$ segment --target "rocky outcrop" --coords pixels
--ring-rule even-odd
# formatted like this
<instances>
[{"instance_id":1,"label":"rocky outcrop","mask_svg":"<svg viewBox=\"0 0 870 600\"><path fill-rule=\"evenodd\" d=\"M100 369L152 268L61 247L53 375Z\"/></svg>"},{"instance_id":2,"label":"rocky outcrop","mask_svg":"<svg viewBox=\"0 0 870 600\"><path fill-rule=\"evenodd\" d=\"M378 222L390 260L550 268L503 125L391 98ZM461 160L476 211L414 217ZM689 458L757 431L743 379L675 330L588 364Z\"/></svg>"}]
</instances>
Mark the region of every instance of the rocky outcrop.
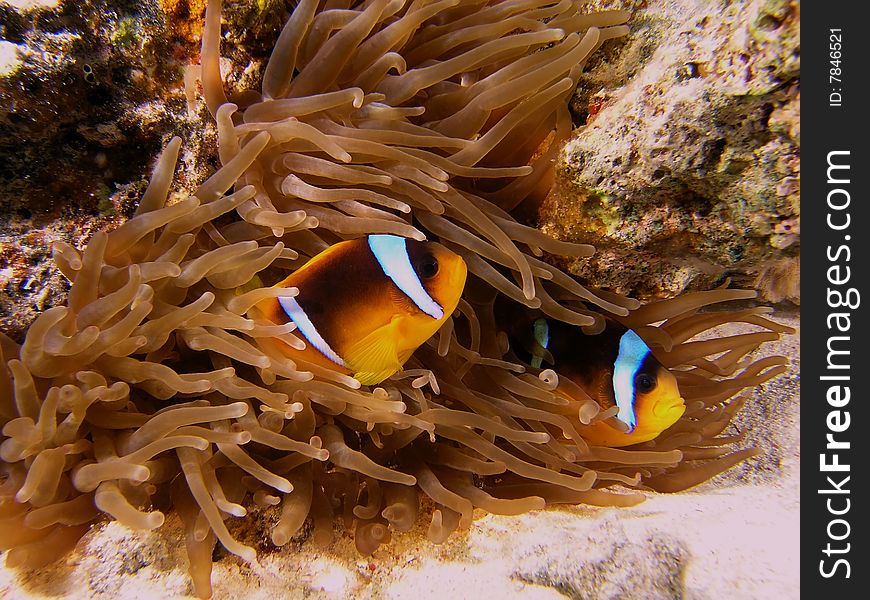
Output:
<instances>
[{"instance_id":1,"label":"rocky outcrop","mask_svg":"<svg viewBox=\"0 0 870 600\"><path fill-rule=\"evenodd\" d=\"M637 9L630 22L632 32L627 38L612 41L609 52L595 55L572 103L578 120L584 124L565 147L559 162L558 187L540 210L543 227L562 238L593 243L599 250L592 259L574 262L570 270L590 282L616 291L644 296L670 296L687 289L707 289L729 277L742 286L757 287L769 301L799 300L800 173L799 152L799 6L792 1L746 0L721 5L690 0L662 0Z\"/></svg>"}]
</instances>

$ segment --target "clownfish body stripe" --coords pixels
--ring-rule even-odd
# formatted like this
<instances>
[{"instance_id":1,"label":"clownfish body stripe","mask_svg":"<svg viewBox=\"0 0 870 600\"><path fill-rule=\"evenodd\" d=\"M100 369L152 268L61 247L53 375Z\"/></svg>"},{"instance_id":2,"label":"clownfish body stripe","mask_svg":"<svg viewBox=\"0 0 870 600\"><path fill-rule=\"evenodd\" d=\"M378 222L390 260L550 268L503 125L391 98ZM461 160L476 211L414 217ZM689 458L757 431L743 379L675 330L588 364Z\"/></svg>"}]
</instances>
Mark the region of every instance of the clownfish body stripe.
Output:
<instances>
[{"instance_id":1,"label":"clownfish body stripe","mask_svg":"<svg viewBox=\"0 0 870 600\"><path fill-rule=\"evenodd\" d=\"M533 325L534 338L537 344L543 349L547 349L549 344L549 325L546 319L537 319ZM531 359L531 365L535 368L542 368L543 356L533 355Z\"/></svg>"},{"instance_id":2,"label":"clownfish body stripe","mask_svg":"<svg viewBox=\"0 0 870 600\"><path fill-rule=\"evenodd\" d=\"M331 361L342 367L347 368L347 366L343 359L335 352L320 334L308 316L295 298L289 297L282 297L278 299L281 306L286 314L297 326L299 332L305 337L308 342Z\"/></svg>"},{"instance_id":3,"label":"clownfish body stripe","mask_svg":"<svg viewBox=\"0 0 870 600\"><path fill-rule=\"evenodd\" d=\"M405 295L409 297L420 310L435 319L441 319L444 315L443 308L428 294L411 264L405 238L389 235L368 235L368 246L384 273Z\"/></svg>"},{"instance_id":4,"label":"clownfish body stripe","mask_svg":"<svg viewBox=\"0 0 870 600\"><path fill-rule=\"evenodd\" d=\"M617 418L628 426L632 432L638 423L634 407L636 393L635 386L635 377L651 350L641 338L632 330L628 330L620 337L619 350L613 369L613 386L618 413Z\"/></svg>"}]
</instances>

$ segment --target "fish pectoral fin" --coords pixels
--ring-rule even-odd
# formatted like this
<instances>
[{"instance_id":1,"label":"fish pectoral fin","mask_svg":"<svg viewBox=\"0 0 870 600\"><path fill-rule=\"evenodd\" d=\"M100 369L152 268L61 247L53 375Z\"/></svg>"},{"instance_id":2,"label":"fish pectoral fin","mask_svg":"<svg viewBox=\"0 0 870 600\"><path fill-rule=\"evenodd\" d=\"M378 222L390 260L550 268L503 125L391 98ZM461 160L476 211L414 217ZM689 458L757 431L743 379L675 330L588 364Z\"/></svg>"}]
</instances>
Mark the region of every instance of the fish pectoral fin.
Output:
<instances>
[{"instance_id":1,"label":"fish pectoral fin","mask_svg":"<svg viewBox=\"0 0 870 600\"><path fill-rule=\"evenodd\" d=\"M389 323L375 330L351 346L344 354L346 363L355 371L354 378L366 385L371 385L379 383L401 369L403 364L399 359L397 351L397 344L400 334L401 318L395 315Z\"/></svg>"},{"instance_id":2,"label":"fish pectoral fin","mask_svg":"<svg viewBox=\"0 0 870 600\"><path fill-rule=\"evenodd\" d=\"M375 385L385 380L398 371L399 370L385 369L377 372L367 371L361 371L354 374L353 378L357 380L364 385Z\"/></svg>"}]
</instances>

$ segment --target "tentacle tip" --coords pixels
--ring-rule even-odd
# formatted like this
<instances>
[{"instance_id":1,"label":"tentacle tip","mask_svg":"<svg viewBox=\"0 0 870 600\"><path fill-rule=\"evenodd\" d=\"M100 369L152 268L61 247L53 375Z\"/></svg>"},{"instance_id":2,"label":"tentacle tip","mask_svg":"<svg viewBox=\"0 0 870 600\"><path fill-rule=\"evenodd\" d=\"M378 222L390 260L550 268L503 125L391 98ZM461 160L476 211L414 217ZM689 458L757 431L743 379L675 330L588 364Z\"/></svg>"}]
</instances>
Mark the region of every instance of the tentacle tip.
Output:
<instances>
[{"instance_id":1,"label":"tentacle tip","mask_svg":"<svg viewBox=\"0 0 870 600\"><path fill-rule=\"evenodd\" d=\"M238 555L241 559L255 567L259 567L259 563L257 561L257 556L256 551L252 548L248 546L244 546L239 552Z\"/></svg>"},{"instance_id":2,"label":"tentacle tip","mask_svg":"<svg viewBox=\"0 0 870 600\"><path fill-rule=\"evenodd\" d=\"M164 524L165 520L165 516L162 512L158 511L154 511L149 514L146 519L146 525L148 530L156 529L160 527Z\"/></svg>"}]
</instances>

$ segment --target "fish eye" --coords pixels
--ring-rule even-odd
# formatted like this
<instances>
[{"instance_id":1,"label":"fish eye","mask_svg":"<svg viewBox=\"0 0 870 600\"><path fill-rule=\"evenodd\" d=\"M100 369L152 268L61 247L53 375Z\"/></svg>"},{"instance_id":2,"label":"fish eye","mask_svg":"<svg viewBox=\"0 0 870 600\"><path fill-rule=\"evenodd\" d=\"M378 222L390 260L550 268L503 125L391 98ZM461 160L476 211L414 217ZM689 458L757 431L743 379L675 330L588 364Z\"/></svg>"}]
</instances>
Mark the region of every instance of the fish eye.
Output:
<instances>
[{"instance_id":1,"label":"fish eye","mask_svg":"<svg viewBox=\"0 0 870 600\"><path fill-rule=\"evenodd\" d=\"M439 270L439 265L437 260L434 256L428 255L418 263L418 271L422 279L429 279L435 276Z\"/></svg>"},{"instance_id":2,"label":"fish eye","mask_svg":"<svg viewBox=\"0 0 870 600\"><path fill-rule=\"evenodd\" d=\"M649 392L655 388L656 384L656 380L654 376L644 373L636 375L635 382L635 387L638 392L645 393Z\"/></svg>"}]
</instances>

